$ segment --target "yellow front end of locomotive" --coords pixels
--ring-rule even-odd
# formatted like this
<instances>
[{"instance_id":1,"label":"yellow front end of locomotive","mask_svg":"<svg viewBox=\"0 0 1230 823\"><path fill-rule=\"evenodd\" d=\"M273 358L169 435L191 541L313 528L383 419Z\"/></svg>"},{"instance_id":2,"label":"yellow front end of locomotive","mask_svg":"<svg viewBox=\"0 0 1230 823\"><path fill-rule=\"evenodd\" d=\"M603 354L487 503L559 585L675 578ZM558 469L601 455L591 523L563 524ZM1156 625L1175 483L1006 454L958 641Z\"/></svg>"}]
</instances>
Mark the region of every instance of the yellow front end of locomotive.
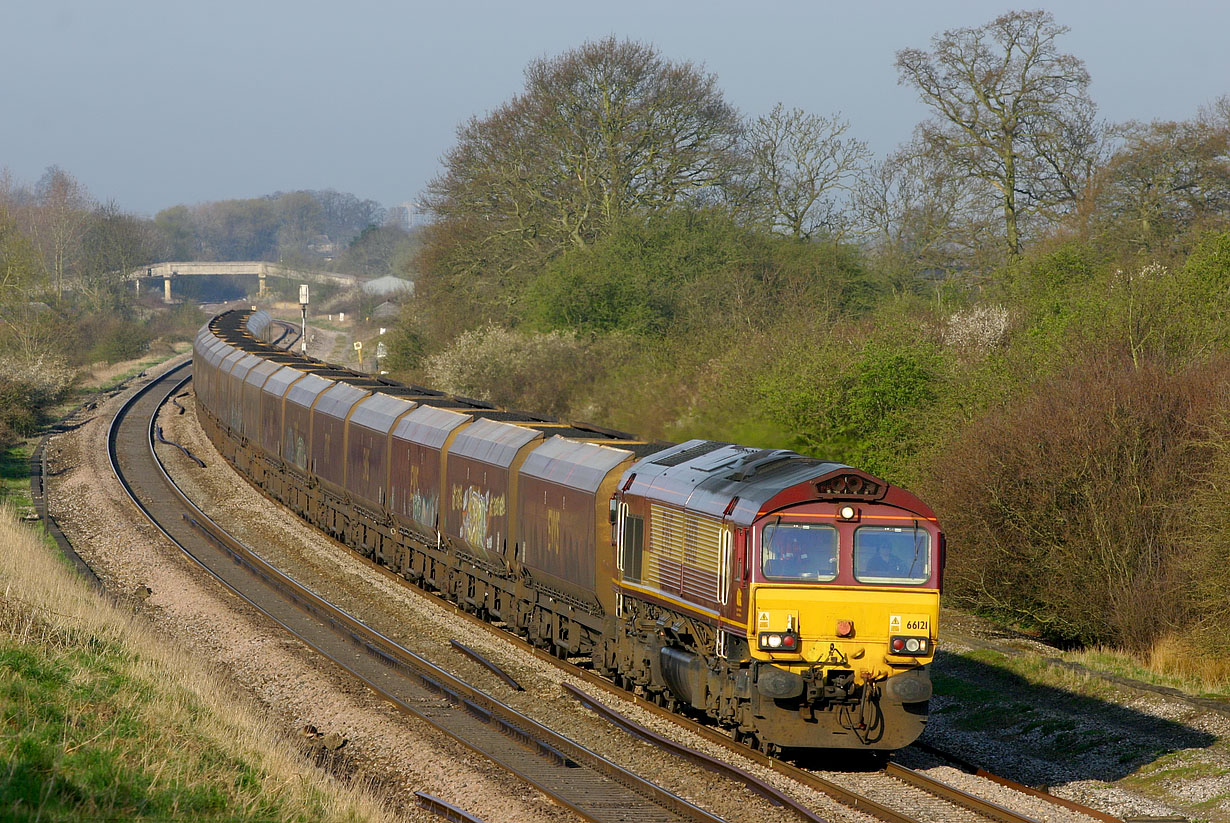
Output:
<instances>
[{"instance_id":1,"label":"yellow front end of locomotive","mask_svg":"<svg viewBox=\"0 0 1230 823\"><path fill-rule=\"evenodd\" d=\"M819 666L853 670L857 682L876 681L932 662L938 635L939 593L936 589L885 589L866 587L799 586L764 584L753 587L749 626L749 644L753 657L795 671Z\"/></svg>"}]
</instances>

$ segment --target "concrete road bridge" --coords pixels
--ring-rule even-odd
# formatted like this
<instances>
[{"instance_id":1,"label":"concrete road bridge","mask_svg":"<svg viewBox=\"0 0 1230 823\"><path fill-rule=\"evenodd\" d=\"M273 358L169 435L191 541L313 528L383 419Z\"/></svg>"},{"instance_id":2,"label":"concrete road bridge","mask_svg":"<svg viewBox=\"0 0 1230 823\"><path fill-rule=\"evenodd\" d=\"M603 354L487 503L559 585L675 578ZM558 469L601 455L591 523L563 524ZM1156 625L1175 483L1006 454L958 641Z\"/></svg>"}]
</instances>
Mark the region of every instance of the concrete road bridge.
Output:
<instances>
[{"instance_id":1,"label":"concrete road bridge","mask_svg":"<svg viewBox=\"0 0 1230 823\"><path fill-rule=\"evenodd\" d=\"M363 280L355 275L331 272L297 270L274 263L259 261L241 262L226 261L222 262L165 262L134 270L125 277L134 282L137 293L141 293L141 279L162 278L164 283L164 302L172 303L172 279L182 276L222 275L258 277L260 295L266 294L266 278L271 277L283 278L302 283L327 283L350 287L358 286Z\"/></svg>"}]
</instances>

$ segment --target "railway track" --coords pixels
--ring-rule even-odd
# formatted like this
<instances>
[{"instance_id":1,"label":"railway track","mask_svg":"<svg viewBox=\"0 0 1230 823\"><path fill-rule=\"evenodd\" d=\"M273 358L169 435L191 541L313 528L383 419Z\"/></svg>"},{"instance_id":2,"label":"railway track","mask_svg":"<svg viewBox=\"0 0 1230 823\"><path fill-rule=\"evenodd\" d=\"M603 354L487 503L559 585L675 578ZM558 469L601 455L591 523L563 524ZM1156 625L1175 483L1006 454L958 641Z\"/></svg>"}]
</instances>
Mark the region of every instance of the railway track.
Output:
<instances>
[{"instance_id":1,"label":"railway track","mask_svg":"<svg viewBox=\"0 0 1230 823\"><path fill-rule=\"evenodd\" d=\"M448 733L593 820L717 819L677 798L659 798L630 816L626 800L613 800L604 789L584 788L578 793L575 785L562 797L549 787L554 777L543 777L536 773L562 770L564 781L574 785L587 756L547 733L532 742L524 727L534 723L520 714L504 715L482 695L305 590L240 545L187 500L158 463L151 444L156 409L187 382L183 367L142 389L116 419L110 440L117 474L159 528L218 579L318 651L338 662L396 705L431 722L444 712L463 719ZM917 823L911 810L873 800L867 794L752 750L717 731L664 710L512 636L499 633L529 653L639 707L811 789L824 793L853 808L892 823ZM940 800L944 810L929 809L926 820L994 820L1000 823L1035 823L1031 818L946 785L927 776L891 764L879 777ZM503 754L487 751L465 739L466 735L490 736L492 727L503 741L521 740ZM775 801L791 807L801 819L821 820L805 806L782 796ZM526 762L532 759L546 762L549 766L526 775ZM603 808L594 814L582 810L587 795ZM370 567L407 586L403 579L361 557ZM368 663L356 664L355 645L367 651ZM907 790L886 793L917 805ZM458 613L489 629L489 625L463 612ZM526 758L527 746L543 756ZM271 587L282 593L271 598ZM633 790L643 804L644 794Z\"/></svg>"},{"instance_id":2,"label":"railway track","mask_svg":"<svg viewBox=\"0 0 1230 823\"><path fill-rule=\"evenodd\" d=\"M159 463L154 448L156 411L191 378L187 363L144 385L113 419L107 438L112 468L133 501L162 533L203 569L270 619L367 685L402 711L422 719L592 821L719 821L706 811L603 758L495 700L407 650L306 589L230 537L185 497Z\"/></svg>"},{"instance_id":3,"label":"railway track","mask_svg":"<svg viewBox=\"0 0 1230 823\"><path fill-rule=\"evenodd\" d=\"M879 774L881 783L888 783L891 800L880 804L851 784L865 781L853 775L839 775L828 779L788 761L762 753L734 740L723 732L708 725L682 716L628 691L582 667L575 665L529 643L515 634L501 630L454 604L443 601L454 609L453 615L487 631L493 632L522 651L578 678L612 696L696 735L734 755L746 758L803 786L822 793L851 808L893 823L911 823L917 820L909 806L910 800L924 794L939 801L939 814L928 819L994 820L1003 823L1038 823L1037 819L938 780L923 773L890 762ZM984 773L977 775L988 783L996 783L1083 818L1110 823L1118 823L1116 818L1078 804ZM350 556L370 569L415 592L422 591L397 574L348 549ZM482 664L495 669L496 675L507 683L513 678L485 659ZM810 813L800 808L799 814L805 818Z\"/></svg>"},{"instance_id":4,"label":"railway track","mask_svg":"<svg viewBox=\"0 0 1230 823\"><path fill-rule=\"evenodd\" d=\"M868 782L857 774L835 775L828 779L813 771L749 747L710 725L680 715L625 689L585 668L561 659L510 632L501 630L477 616L448 601L439 601L452 607L454 616L492 633L539 660L568 673L609 695L649 713L661 720L679 727L730 753L750 760L805 787L824 794L849 807L890 823L918 823L910 805L924 795L939 803L928 801L931 813L927 819L991 820L1000 823L1039 823L1038 819L1011 809L922 773L891 762L876 774L887 790L873 793L889 797L885 802L876 801L859 784ZM1108 823L1120 823L1118 819L1073 802L983 772L976 775L987 783L995 783L1040 801L1071 816ZM415 592L423 591L390 570L347 548L351 558L390 580ZM572 696L625 728L627 724L613 718L618 712L599 709L600 704L565 686ZM515 683L511 676L485 659L481 664L493 669L501 681ZM804 808L795 810L805 819L810 813Z\"/></svg>"}]
</instances>

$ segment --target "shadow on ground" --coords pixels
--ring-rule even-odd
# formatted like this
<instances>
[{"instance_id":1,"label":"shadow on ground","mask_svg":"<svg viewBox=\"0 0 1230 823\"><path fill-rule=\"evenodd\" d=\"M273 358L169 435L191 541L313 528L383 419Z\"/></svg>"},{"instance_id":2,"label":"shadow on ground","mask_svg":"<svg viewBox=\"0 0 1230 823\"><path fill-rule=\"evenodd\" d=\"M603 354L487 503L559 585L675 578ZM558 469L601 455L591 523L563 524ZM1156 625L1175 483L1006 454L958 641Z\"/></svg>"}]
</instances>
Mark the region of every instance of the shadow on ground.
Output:
<instances>
[{"instance_id":1,"label":"shadow on ground","mask_svg":"<svg viewBox=\"0 0 1230 823\"><path fill-rule=\"evenodd\" d=\"M981 651L965 655L940 652L931 670L936 694L931 703L931 718L922 741L1010 779L1031 785L1052 785L1084 780L1116 782L1170 752L1186 749L1211 747L1219 737L1172 719L1123 706L1124 692L1096 678L1086 678L1039 662L1028 678L1006 667L1009 659L999 652ZM1143 698L1142 703L1166 705L1157 699ZM1181 708L1171 714L1176 718L1187 713Z\"/></svg>"}]
</instances>

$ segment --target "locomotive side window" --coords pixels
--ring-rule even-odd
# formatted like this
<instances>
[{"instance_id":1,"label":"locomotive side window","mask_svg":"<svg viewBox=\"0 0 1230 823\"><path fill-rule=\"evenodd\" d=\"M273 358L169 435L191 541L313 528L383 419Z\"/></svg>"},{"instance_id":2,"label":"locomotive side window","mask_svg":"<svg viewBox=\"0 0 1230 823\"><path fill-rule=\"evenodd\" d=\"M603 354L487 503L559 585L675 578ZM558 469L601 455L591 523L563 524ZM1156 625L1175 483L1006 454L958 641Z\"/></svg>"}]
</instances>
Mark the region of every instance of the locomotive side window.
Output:
<instances>
[{"instance_id":1,"label":"locomotive side window","mask_svg":"<svg viewBox=\"0 0 1230 823\"><path fill-rule=\"evenodd\" d=\"M856 579L862 582L892 584L919 584L927 582L931 576L931 536L925 529L914 527L890 527L864 526L857 529L854 536L854 570Z\"/></svg>"},{"instance_id":2,"label":"locomotive side window","mask_svg":"<svg viewBox=\"0 0 1230 823\"><path fill-rule=\"evenodd\" d=\"M838 567L837 555L838 545L838 532L833 526L781 522L768 525L763 529L761 558L763 575L769 580L804 580L814 582L830 581L836 578Z\"/></svg>"},{"instance_id":3,"label":"locomotive side window","mask_svg":"<svg viewBox=\"0 0 1230 823\"><path fill-rule=\"evenodd\" d=\"M644 517L629 514L624 518L623 563L623 575L625 579L633 581L640 581L643 549L644 545Z\"/></svg>"}]
</instances>

